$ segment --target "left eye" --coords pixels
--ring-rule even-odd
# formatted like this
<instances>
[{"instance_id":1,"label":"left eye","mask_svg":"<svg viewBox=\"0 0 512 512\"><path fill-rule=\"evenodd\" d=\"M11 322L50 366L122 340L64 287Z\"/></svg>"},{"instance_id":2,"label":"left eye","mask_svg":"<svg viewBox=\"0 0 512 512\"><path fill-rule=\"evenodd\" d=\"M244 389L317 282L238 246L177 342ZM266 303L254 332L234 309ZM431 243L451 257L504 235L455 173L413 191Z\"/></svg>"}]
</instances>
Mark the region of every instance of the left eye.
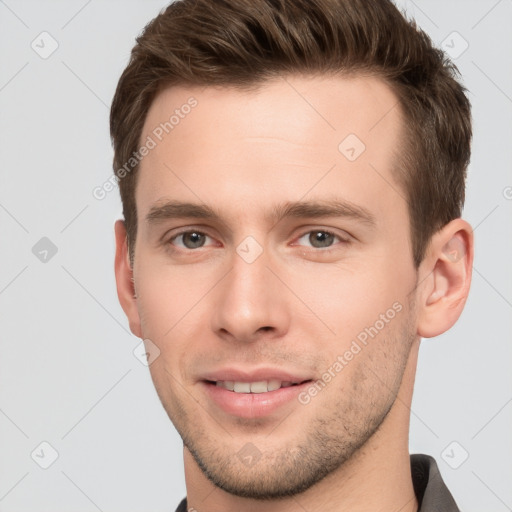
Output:
<instances>
[{"instance_id":1,"label":"left eye","mask_svg":"<svg viewBox=\"0 0 512 512\"><path fill-rule=\"evenodd\" d=\"M204 246L206 242L210 237L207 235L198 231L187 231L179 234L170 239L170 243L179 247L187 249L196 249ZM181 244L176 242L181 239Z\"/></svg>"},{"instance_id":2,"label":"left eye","mask_svg":"<svg viewBox=\"0 0 512 512\"><path fill-rule=\"evenodd\" d=\"M309 243L312 247L321 249L322 248L327 248L333 245L336 240L341 241L343 240L336 235L330 232L322 230L315 230L304 234L304 235L297 240L300 245Z\"/></svg>"}]
</instances>

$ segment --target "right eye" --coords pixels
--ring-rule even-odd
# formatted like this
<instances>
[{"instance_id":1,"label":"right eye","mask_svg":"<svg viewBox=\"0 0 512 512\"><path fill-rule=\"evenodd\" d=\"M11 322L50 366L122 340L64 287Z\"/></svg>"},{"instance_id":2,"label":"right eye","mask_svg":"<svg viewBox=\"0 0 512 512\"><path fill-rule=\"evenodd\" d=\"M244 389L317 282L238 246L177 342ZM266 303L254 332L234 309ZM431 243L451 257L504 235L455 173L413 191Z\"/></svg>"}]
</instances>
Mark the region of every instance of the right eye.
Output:
<instances>
[{"instance_id":1,"label":"right eye","mask_svg":"<svg viewBox=\"0 0 512 512\"><path fill-rule=\"evenodd\" d=\"M212 240L209 236L199 231L193 230L185 231L173 236L168 242L182 249L187 249L191 250L200 248L204 246L207 240L207 239Z\"/></svg>"}]
</instances>

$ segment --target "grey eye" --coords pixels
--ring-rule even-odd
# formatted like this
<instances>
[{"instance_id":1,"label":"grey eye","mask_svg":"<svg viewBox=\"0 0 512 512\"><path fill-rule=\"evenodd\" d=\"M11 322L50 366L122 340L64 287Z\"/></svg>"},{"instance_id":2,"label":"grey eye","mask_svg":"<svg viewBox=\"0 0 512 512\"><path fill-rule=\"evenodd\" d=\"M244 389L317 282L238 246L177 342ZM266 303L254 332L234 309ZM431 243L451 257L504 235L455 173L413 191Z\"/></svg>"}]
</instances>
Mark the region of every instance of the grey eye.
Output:
<instances>
[{"instance_id":1,"label":"grey eye","mask_svg":"<svg viewBox=\"0 0 512 512\"><path fill-rule=\"evenodd\" d=\"M304 235L301 239L308 237L308 241L311 245L313 247L317 248L321 248L330 247L333 243L336 236L326 231L316 230L317 231L312 231Z\"/></svg>"},{"instance_id":2,"label":"grey eye","mask_svg":"<svg viewBox=\"0 0 512 512\"><path fill-rule=\"evenodd\" d=\"M207 236L202 233L194 231L186 232L177 235L172 241L174 242L181 239L181 244L175 244L177 245L182 246L188 249L193 249L197 248L202 247L205 243Z\"/></svg>"}]
</instances>

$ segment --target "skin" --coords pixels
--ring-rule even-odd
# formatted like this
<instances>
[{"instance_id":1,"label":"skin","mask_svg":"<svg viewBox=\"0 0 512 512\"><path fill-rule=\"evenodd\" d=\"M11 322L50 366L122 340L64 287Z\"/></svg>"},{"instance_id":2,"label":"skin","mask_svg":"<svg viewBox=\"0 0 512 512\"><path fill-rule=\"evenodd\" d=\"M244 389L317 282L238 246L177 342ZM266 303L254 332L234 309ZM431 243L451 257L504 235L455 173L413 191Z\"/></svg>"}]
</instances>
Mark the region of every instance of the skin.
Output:
<instances>
[{"instance_id":1,"label":"skin","mask_svg":"<svg viewBox=\"0 0 512 512\"><path fill-rule=\"evenodd\" d=\"M419 269L414 268L407 205L392 170L402 137L403 124L395 93L376 77L290 77L275 78L251 93L229 88L172 87L159 92L148 113L141 140L193 95L199 103L142 161L136 192L138 223L134 265L130 267L123 221L116 221L116 277L119 298L134 334L155 344L161 352L149 369L162 404L183 439L188 506L198 511L359 511L418 510L411 479L408 449L409 416L420 338L436 336L450 328L460 315L469 291L473 253L472 229L463 219L455 219L434 235ZM397 302L402 308L307 405L294 400L264 418L245 419L229 415L209 400L197 379L206 372L227 365L251 369L269 365L320 378L361 333ZM374 219L374 225L349 216L269 218L274 207L290 201L324 202L337 199L366 210ZM219 213L219 219L180 217L146 221L150 209L172 200L207 205ZM356 134L367 148L355 161L349 161L337 148L348 134ZM249 236L255 238L263 253L250 264L235 249ZM250 468L236 454L250 442L260 457ZM335 235L320 248L310 234L326 237L325 230ZM206 234L202 236L176 236L186 230Z\"/></svg>"}]
</instances>

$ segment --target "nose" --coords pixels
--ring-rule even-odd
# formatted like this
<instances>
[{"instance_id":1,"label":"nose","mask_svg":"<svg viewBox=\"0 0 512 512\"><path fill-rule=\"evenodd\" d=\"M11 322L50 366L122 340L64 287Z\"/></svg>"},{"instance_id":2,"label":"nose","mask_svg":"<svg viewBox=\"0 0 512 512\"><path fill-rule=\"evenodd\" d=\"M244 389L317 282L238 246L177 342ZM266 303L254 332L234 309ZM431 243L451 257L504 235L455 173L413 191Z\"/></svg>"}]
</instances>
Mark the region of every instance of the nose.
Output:
<instances>
[{"instance_id":1,"label":"nose","mask_svg":"<svg viewBox=\"0 0 512 512\"><path fill-rule=\"evenodd\" d=\"M231 271L226 275L215 289L214 304L214 312L212 318L212 330L222 339L241 342L252 342L262 338L268 339L281 337L288 331L290 320L290 310L288 306L289 297L283 284L276 276L276 269L271 267L271 260L264 252L254 261L248 262L237 253L233 254Z\"/></svg>"}]
</instances>

